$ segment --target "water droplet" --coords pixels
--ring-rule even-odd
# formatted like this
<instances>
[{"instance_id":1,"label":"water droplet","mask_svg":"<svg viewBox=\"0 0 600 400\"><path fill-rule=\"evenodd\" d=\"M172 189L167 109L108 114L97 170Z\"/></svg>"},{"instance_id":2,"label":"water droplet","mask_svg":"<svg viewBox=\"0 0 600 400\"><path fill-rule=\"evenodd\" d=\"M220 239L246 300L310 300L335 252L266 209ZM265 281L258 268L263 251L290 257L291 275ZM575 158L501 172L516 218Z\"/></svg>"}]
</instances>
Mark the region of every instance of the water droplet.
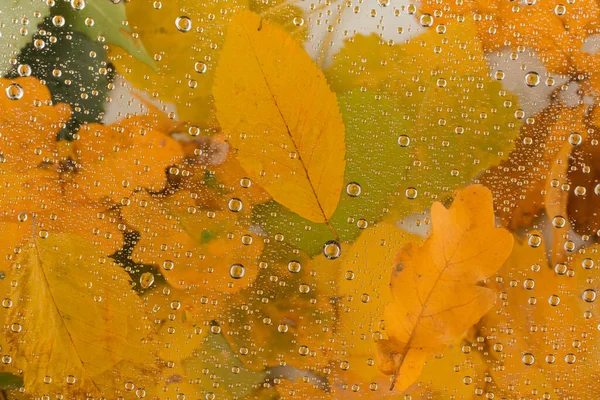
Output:
<instances>
[{"instance_id":1,"label":"water droplet","mask_svg":"<svg viewBox=\"0 0 600 400\"><path fill-rule=\"evenodd\" d=\"M293 23L294 25L299 27L303 26L305 21L304 20L302 17L297 16L293 18Z\"/></svg>"},{"instance_id":2,"label":"water droplet","mask_svg":"<svg viewBox=\"0 0 600 400\"><path fill-rule=\"evenodd\" d=\"M528 366L532 365L535 361L535 357L530 353L525 353L522 357L522 361L524 364Z\"/></svg>"},{"instance_id":3,"label":"water droplet","mask_svg":"<svg viewBox=\"0 0 600 400\"><path fill-rule=\"evenodd\" d=\"M408 147L410 144L410 138L406 135L400 135L398 138L398 145L402 147Z\"/></svg>"},{"instance_id":4,"label":"water droplet","mask_svg":"<svg viewBox=\"0 0 600 400\"><path fill-rule=\"evenodd\" d=\"M571 133L568 138L569 143L574 146L578 146L582 143L583 139L582 137L579 133L573 132L575 133Z\"/></svg>"},{"instance_id":5,"label":"water droplet","mask_svg":"<svg viewBox=\"0 0 600 400\"><path fill-rule=\"evenodd\" d=\"M192 28L192 21L189 17L185 16L181 16L176 18L175 23L177 29L181 32L189 32Z\"/></svg>"},{"instance_id":6,"label":"water droplet","mask_svg":"<svg viewBox=\"0 0 600 400\"><path fill-rule=\"evenodd\" d=\"M149 288L154 282L155 278L152 272L145 272L141 274L139 281L142 288L145 289Z\"/></svg>"},{"instance_id":7,"label":"water droplet","mask_svg":"<svg viewBox=\"0 0 600 400\"><path fill-rule=\"evenodd\" d=\"M232 279L240 279L244 277L246 271L244 266L240 264L233 264L230 268L229 272Z\"/></svg>"},{"instance_id":8,"label":"water droplet","mask_svg":"<svg viewBox=\"0 0 600 400\"><path fill-rule=\"evenodd\" d=\"M347 194L351 197L357 197L361 194L362 190L361 186L357 183L355 182L351 182L347 184L346 189Z\"/></svg>"},{"instance_id":9,"label":"water droplet","mask_svg":"<svg viewBox=\"0 0 600 400\"><path fill-rule=\"evenodd\" d=\"M206 73L208 68L207 65L203 62L197 62L194 64L194 68L197 73L202 74Z\"/></svg>"},{"instance_id":10,"label":"water droplet","mask_svg":"<svg viewBox=\"0 0 600 400\"><path fill-rule=\"evenodd\" d=\"M548 303L552 306L558 306L560 303L560 298L558 295L552 294L548 299Z\"/></svg>"},{"instance_id":11,"label":"water droplet","mask_svg":"<svg viewBox=\"0 0 600 400\"><path fill-rule=\"evenodd\" d=\"M241 200L237 198L233 198L229 200L228 205L229 210L233 212L239 212L242 210L243 206L243 204Z\"/></svg>"},{"instance_id":12,"label":"water droplet","mask_svg":"<svg viewBox=\"0 0 600 400\"><path fill-rule=\"evenodd\" d=\"M297 273L300 272L301 268L301 266L300 262L293 260L288 263L288 270L293 273Z\"/></svg>"},{"instance_id":13,"label":"water droplet","mask_svg":"<svg viewBox=\"0 0 600 400\"><path fill-rule=\"evenodd\" d=\"M591 289L586 289L582 294L582 299L586 302L591 303L595 301L597 296L597 294L595 290Z\"/></svg>"},{"instance_id":14,"label":"water droplet","mask_svg":"<svg viewBox=\"0 0 600 400\"><path fill-rule=\"evenodd\" d=\"M417 189L413 187L410 187L406 189L405 194L406 198L410 200L416 199L418 195L418 193Z\"/></svg>"},{"instance_id":15,"label":"water droplet","mask_svg":"<svg viewBox=\"0 0 600 400\"><path fill-rule=\"evenodd\" d=\"M430 27L432 26L434 22L434 18L432 15L428 14L422 14L419 19L421 26L426 27Z\"/></svg>"},{"instance_id":16,"label":"water droplet","mask_svg":"<svg viewBox=\"0 0 600 400\"><path fill-rule=\"evenodd\" d=\"M336 241L332 240L327 242L326 242L323 247L323 253L327 259L333 260L339 258L341 254L341 247Z\"/></svg>"},{"instance_id":17,"label":"water droplet","mask_svg":"<svg viewBox=\"0 0 600 400\"><path fill-rule=\"evenodd\" d=\"M310 286L306 284L300 284L299 289L300 293L304 294L308 294L310 291Z\"/></svg>"},{"instance_id":18,"label":"water droplet","mask_svg":"<svg viewBox=\"0 0 600 400\"><path fill-rule=\"evenodd\" d=\"M542 242L542 238L537 234L531 234L528 239L528 243L530 247L535 248L537 248L541 246Z\"/></svg>"},{"instance_id":19,"label":"water droplet","mask_svg":"<svg viewBox=\"0 0 600 400\"><path fill-rule=\"evenodd\" d=\"M70 3L73 9L78 10L83 10L85 7L85 0L71 0Z\"/></svg>"},{"instance_id":20,"label":"water droplet","mask_svg":"<svg viewBox=\"0 0 600 400\"><path fill-rule=\"evenodd\" d=\"M16 83L9 84L5 91L7 97L11 100L18 100L22 98L24 94L24 90L23 89L20 85Z\"/></svg>"},{"instance_id":21,"label":"water droplet","mask_svg":"<svg viewBox=\"0 0 600 400\"><path fill-rule=\"evenodd\" d=\"M557 228L562 228L564 227L566 223L566 219L564 217L560 216L555 216L552 221L553 226Z\"/></svg>"},{"instance_id":22,"label":"water droplet","mask_svg":"<svg viewBox=\"0 0 600 400\"><path fill-rule=\"evenodd\" d=\"M534 87L538 86L540 82L540 78L538 73L534 71L531 71L526 73L525 78L525 83L530 87Z\"/></svg>"}]
</instances>

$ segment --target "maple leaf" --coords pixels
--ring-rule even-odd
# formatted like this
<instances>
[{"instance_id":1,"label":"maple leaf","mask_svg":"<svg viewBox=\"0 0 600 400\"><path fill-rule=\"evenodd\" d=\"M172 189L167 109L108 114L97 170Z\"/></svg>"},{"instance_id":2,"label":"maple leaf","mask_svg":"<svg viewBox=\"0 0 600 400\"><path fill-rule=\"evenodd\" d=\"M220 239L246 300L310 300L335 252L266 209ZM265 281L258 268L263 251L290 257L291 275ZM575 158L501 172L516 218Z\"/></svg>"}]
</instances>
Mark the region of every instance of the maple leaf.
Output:
<instances>
[{"instance_id":1,"label":"maple leaf","mask_svg":"<svg viewBox=\"0 0 600 400\"><path fill-rule=\"evenodd\" d=\"M261 19L258 15L248 12L240 12L232 19L217 72L214 93L219 123L228 136L228 140L237 151L237 158L250 177L271 194L275 200L310 221L328 223L336 208L342 188L345 165L344 127L335 96L330 90L322 73L302 48L283 30ZM289 96L293 93L303 96Z\"/></svg>"},{"instance_id":2,"label":"maple leaf","mask_svg":"<svg viewBox=\"0 0 600 400\"><path fill-rule=\"evenodd\" d=\"M447 210L440 202L432 205L432 234L419 246L412 243L405 245L398 254L392 273L390 284L393 302L387 305L385 312L386 331L389 338L378 341L377 355L379 368L385 373L394 375L394 385L401 391L409 387L421 373L425 360L432 354L446 347L480 319L494 304L496 296L495 291L477 284L489 277L499 269L512 250L513 238L507 230L495 228L491 192L483 186L476 185L468 187L457 193L451 207Z\"/></svg>"},{"instance_id":3,"label":"maple leaf","mask_svg":"<svg viewBox=\"0 0 600 400\"><path fill-rule=\"evenodd\" d=\"M17 284L13 285L10 295L12 305L7 315L6 323L11 326L9 338L17 367L22 369L24 374L24 384L28 391L39 395L51 393L68 393L79 398L87 393L112 395L114 388L112 378L101 375L115 369L120 362L128 362L139 367L138 371L152 371L154 359L152 350L144 345L137 336L135 328L144 314L130 311L142 308L136 295L131 289L126 271L115 265L106 262L107 258L96 248L83 239L72 235L55 235L45 239L36 238L16 259L11 274Z\"/></svg>"}]
</instances>

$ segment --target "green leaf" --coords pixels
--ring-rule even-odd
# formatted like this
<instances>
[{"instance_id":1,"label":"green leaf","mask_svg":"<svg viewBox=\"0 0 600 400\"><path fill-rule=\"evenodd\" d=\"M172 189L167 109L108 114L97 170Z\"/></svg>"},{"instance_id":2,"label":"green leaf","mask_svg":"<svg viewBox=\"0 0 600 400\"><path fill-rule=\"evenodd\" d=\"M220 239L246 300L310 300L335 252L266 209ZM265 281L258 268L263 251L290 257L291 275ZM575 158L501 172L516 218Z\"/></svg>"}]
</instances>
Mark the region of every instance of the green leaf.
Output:
<instances>
[{"instance_id":1,"label":"green leaf","mask_svg":"<svg viewBox=\"0 0 600 400\"><path fill-rule=\"evenodd\" d=\"M185 359L182 363L187 372L189 377L195 377L206 398L213 398L208 394L213 393L218 398L228 399L237 398L241 399L259 387L267 375L264 371L255 372L246 368L233 352L224 337L220 334L210 333L202 344L202 350L195 352L193 357Z\"/></svg>"},{"instance_id":2,"label":"green leaf","mask_svg":"<svg viewBox=\"0 0 600 400\"><path fill-rule=\"evenodd\" d=\"M18 64L28 64L32 69L32 75L45 82L51 93L54 102L63 102L71 105L72 117L66 127L59 136L67 138L76 132L83 123L101 122L102 117L104 112L109 83L113 81L114 75L112 67L109 62L102 44L91 40L85 35L65 27L55 27L49 18L39 27L57 39L53 44L49 38L49 34L44 36L37 34L33 38L43 40L46 46L41 50L30 44L24 48L18 58ZM8 73L9 78L19 76L15 68Z\"/></svg>"},{"instance_id":3,"label":"green leaf","mask_svg":"<svg viewBox=\"0 0 600 400\"><path fill-rule=\"evenodd\" d=\"M154 62L139 39L135 37L130 25L123 23L127 21L125 3L124 1L118 2L114 2L107 0L87 0L85 7L81 10L75 10L66 0L59 3L55 14L59 14L65 17L68 26L77 31L86 34L92 41L97 41L100 36L104 37L107 42L120 47L139 60L153 68L155 68Z\"/></svg>"},{"instance_id":4,"label":"green leaf","mask_svg":"<svg viewBox=\"0 0 600 400\"><path fill-rule=\"evenodd\" d=\"M0 390L14 390L19 388L23 386L23 378L9 373L2 372L0 375Z\"/></svg>"},{"instance_id":5,"label":"green leaf","mask_svg":"<svg viewBox=\"0 0 600 400\"><path fill-rule=\"evenodd\" d=\"M26 44L30 42L32 36L36 31L37 26L50 12L50 8L45 0L0 0L0 75L4 75L10 68L9 58L17 56L19 52Z\"/></svg>"},{"instance_id":6,"label":"green leaf","mask_svg":"<svg viewBox=\"0 0 600 400\"><path fill-rule=\"evenodd\" d=\"M353 197L343 192L337 209L330 221L342 242L351 242L357 237L365 221L370 225L390 214L389 218L401 219L428 208L433 201L448 198L454 189L466 185L485 169L500 162L513 148L520 123L514 115L517 108L517 98L503 90L501 84L488 76L487 64L473 24L466 23L448 27L446 34L437 34L434 28L404 45L390 45L374 35L368 37L358 36L347 44L328 73L332 87L339 91L338 98L346 129L347 163L344 185L355 182L361 186L361 195ZM318 253L326 241L334 239L327 226L304 220L277 203L272 202L254 209L254 221L271 234L282 233L289 243L311 254ZM404 135L411 141L407 146L399 145L399 138Z\"/></svg>"}]
</instances>

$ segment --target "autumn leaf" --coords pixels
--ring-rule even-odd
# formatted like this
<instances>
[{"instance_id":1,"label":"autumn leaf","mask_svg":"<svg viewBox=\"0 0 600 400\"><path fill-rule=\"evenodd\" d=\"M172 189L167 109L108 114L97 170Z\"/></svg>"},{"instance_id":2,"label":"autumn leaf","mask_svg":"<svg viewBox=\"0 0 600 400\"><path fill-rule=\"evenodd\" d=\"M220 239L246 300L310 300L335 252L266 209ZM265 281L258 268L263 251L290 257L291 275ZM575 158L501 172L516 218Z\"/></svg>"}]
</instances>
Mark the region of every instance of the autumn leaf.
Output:
<instances>
[{"instance_id":1,"label":"autumn leaf","mask_svg":"<svg viewBox=\"0 0 600 400\"><path fill-rule=\"evenodd\" d=\"M432 29L401 45L382 40L375 35L364 37L357 35L346 43L326 73L332 86L340 91L338 97L346 131L346 169L344 179L345 190L330 221L342 242L352 242L364 228L387 216L401 219L429 208L433 201L447 199L454 189L468 184L485 169L497 164L513 149L521 122L515 114L519 110L516 97L503 89L500 83L491 79L473 20L465 20L463 24L454 24L441 34ZM271 235L282 234L292 243L310 254L320 253L325 242L334 239L328 227L299 217L273 201L254 209L254 221Z\"/></svg>"},{"instance_id":2,"label":"autumn leaf","mask_svg":"<svg viewBox=\"0 0 600 400\"><path fill-rule=\"evenodd\" d=\"M74 148L78 169L75 180L80 189L91 199L96 200L110 199L117 204L142 187L156 192L161 191L167 185L166 174L167 167L183 159L183 153L180 144L169 136L170 132L161 130L169 125L161 114L153 114L131 117L110 125L90 124L83 126L78 133Z\"/></svg>"},{"instance_id":3,"label":"autumn leaf","mask_svg":"<svg viewBox=\"0 0 600 400\"><path fill-rule=\"evenodd\" d=\"M133 250L132 257L135 262L157 265L170 284L180 288L194 287L222 292L234 292L245 288L252 282L258 271L258 257L263 247L263 243L251 233L243 214L238 218L235 211L207 209L196 203L192 194L183 190L171 196L152 196L144 192L137 193L128 205L122 208L121 214L130 227L140 232L140 239Z\"/></svg>"},{"instance_id":4,"label":"autumn leaf","mask_svg":"<svg viewBox=\"0 0 600 400\"><path fill-rule=\"evenodd\" d=\"M306 27L295 26L291 22L294 16L302 16L302 10L296 6L283 1L242 0L191 2L185 0L163 1L159 3L153 0L135 0L125 3L128 23L139 38L152 58L156 68L152 68L118 48L111 46L109 54L118 71L137 88L144 90L166 102L176 102L179 117L205 127L216 128L212 91L216 67L218 63L230 20L237 12L246 9L258 12L268 20L281 23L298 41L302 41L306 34ZM177 21L182 25L178 29Z\"/></svg>"},{"instance_id":5,"label":"autumn leaf","mask_svg":"<svg viewBox=\"0 0 600 400\"><path fill-rule=\"evenodd\" d=\"M507 230L495 228L491 192L482 186L475 185L458 192L451 207L447 209L439 202L432 206L432 232L422 245L410 244L404 246L397 255L390 283L393 300L385 309L386 331L390 339L379 340L377 355L379 368L385 373L394 375L394 385L402 392L415 381L421 372L426 359L452 342L474 324L494 305L496 294L491 289L478 285L498 270L509 255L512 248L513 238Z\"/></svg>"},{"instance_id":6,"label":"autumn leaf","mask_svg":"<svg viewBox=\"0 0 600 400\"><path fill-rule=\"evenodd\" d=\"M569 257L566 262L554 265L548 262L547 250L544 244L532 245L526 240L519 240L515 244L512 254L498 273L494 287L502 292L501 301L479 322L478 327L481 336L486 338L487 355L485 360L490 366L490 379L485 391L494 392L497 396L526 397L537 391L542 396L575 397L580 398L594 397L598 389L598 382L577 378L581 376L595 376L599 363L595 348L598 337L597 323L590 317L596 312L598 246L590 246ZM534 231L530 234L540 236L541 232Z\"/></svg>"},{"instance_id":7,"label":"autumn leaf","mask_svg":"<svg viewBox=\"0 0 600 400\"><path fill-rule=\"evenodd\" d=\"M0 227L4 233L1 247L2 259L0 270L5 271L25 244L37 235L46 236L69 232L86 238L89 242L102 247L108 256L122 245L122 237L112 216L106 205L84 199L69 191L67 182L71 177L61 169L65 161L62 148L56 140L57 135L70 117L69 106L63 103L52 105L49 89L34 78L19 78L14 80L0 79L0 89L16 95L14 99L0 95L0 103L7 112L0 115L2 159L0 170L0 186L3 192L0 202Z\"/></svg>"},{"instance_id":8,"label":"autumn leaf","mask_svg":"<svg viewBox=\"0 0 600 400\"><path fill-rule=\"evenodd\" d=\"M237 158L250 177L268 191L277 201L310 221L327 223L336 208L342 188L345 159L344 127L335 96L330 90L322 73L300 46L283 31L249 12L242 12L235 16L230 25L217 73L214 92L218 119L230 142L237 151Z\"/></svg>"},{"instance_id":9,"label":"autumn leaf","mask_svg":"<svg viewBox=\"0 0 600 400\"><path fill-rule=\"evenodd\" d=\"M12 346L14 361L24 372L24 384L29 392L39 395L50 393L68 393L76 398L88 393L111 396L115 389L112 380L102 374L110 370L119 370L119 363L125 362L139 366L138 371L151 372L154 360L151 347L143 345L136 330L136 324L141 324L142 313L133 313L132 310L142 310L138 297L131 289L126 272L109 261L97 248L78 237L69 234L52 236L47 239L37 239L19 255L10 274L17 284L13 286L10 295L12 305L7 316L6 323L11 326L9 340Z\"/></svg>"},{"instance_id":10,"label":"autumn leaf","mask_svg":"<svg viewBox=\"0 0 600 400\"><path fill-rule=\"evenodd\" d=\"M583 52L582 47L588 37L598 32L599 4L592 0L587 0L570 4L562 4L550 1L533 1L520 5L498 0L483 1L479 0L469 0L458 3L451 1L438 1L426 0L419 9L422 15L437 16L439 25L452 25L462 18L474 18L470 15L486 15L477 19L478 36L482 40L485 50L492 52L508 47L515 49L520 47L533 49L539 56L549 70L555 73L577 75L577 71L594 71L588 68L582 56Z\"/></svg>"},{"instance_id":11,"label":"autumn leaf","mask_svg":"<svg viewBox=\"0 0 600 400\"><path fill-rule=\"evenodd\" d=\"M83 123L101 122L105 111L109 88L114 79L114 68L110 65L105 53L104 45L98 41L94 41L85 35L66 26L56 26L52 17L48 17L42 23L29 44L22 49L17 58L16 65L7 73L7 77L18 78L24 74L33 76L43 81L51 92L53 103L68 103L71 107L71 117L59 134L60 138L71 138ZM47 32L52 32L52 40L48 38ZM39 43L43 43L41 49Z\"/></svg>"}]
</instances>

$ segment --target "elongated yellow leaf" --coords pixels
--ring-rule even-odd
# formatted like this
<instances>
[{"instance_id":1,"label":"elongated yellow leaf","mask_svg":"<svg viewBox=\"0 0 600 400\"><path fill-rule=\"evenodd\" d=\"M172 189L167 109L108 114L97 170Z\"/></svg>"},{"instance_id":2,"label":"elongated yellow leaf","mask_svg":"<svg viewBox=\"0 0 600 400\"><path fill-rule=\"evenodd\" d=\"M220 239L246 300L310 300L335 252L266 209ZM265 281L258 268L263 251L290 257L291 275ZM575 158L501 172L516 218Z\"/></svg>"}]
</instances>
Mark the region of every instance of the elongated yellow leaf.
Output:
<instances>
[{"instance_id":1,"label":"elongated yellow leaf","mask_svg":"<svg viewBox=\"0 0 600 400\"><path fill-rule=\"evenodd\" d=\"M24 386L28 393L37 395L68 394L70 398L86 398L86 394L116 398L123 385L114 384L115 377L127 370L133 375L132 379L138 383L144 371L150 370L154 361L151 349L142 345L142 335L136 327L136 319L141 322L143 307L138 297L131 289L128 275L122 268L110 263L101 252L81 238L71 235L50 236L46 239L38 239L16 260L10 277L18 284L12 286L10 297L12 304L5 321L10 328L8 339L12 346L11 353L16 367L23 370ZM118 374L109 373L118 369Z\"/></svg>"},{"instance_id":2,"label":"elongated yellow leaf","mask_svg":"<svg viewBox=\"0 0 600 400\"><path fill-rule=\"evenodd\" d=\"M217 72L214 93L218 119L230 142L238 152L238 158L250 177L266 189L274 199L306 219L315 222L327 222L335 210L342 190L345 165L344 127L335 94L330 90L322 73L306 53L287 33L250 12L241 12L232 19Z\"/></svg>"},{"instance_id":3,"label":"elongated yellow leaf","mask_svg":"<svg viewBox=\"0 0 600 400\"><path fill-rule=\"evenodd\" d=\"M385 373L394 375L394 383L399 390L406 390L419 376L427 357L443 349L455 340L474 324L493 306L496 295L493 290L477 284L494 274L509 256L513 246L513 237L507 230L495 228L491 191L482 186L474 185L460 191L449 210L440 203L434 203L431 211L433 228L431 236L420 246L411 243L404 246L397 256L390 283L393 300L386 308L385 315L386 329L389 339L378 341L378 360L380 369Z\"/></svg>"}]
</instances>

